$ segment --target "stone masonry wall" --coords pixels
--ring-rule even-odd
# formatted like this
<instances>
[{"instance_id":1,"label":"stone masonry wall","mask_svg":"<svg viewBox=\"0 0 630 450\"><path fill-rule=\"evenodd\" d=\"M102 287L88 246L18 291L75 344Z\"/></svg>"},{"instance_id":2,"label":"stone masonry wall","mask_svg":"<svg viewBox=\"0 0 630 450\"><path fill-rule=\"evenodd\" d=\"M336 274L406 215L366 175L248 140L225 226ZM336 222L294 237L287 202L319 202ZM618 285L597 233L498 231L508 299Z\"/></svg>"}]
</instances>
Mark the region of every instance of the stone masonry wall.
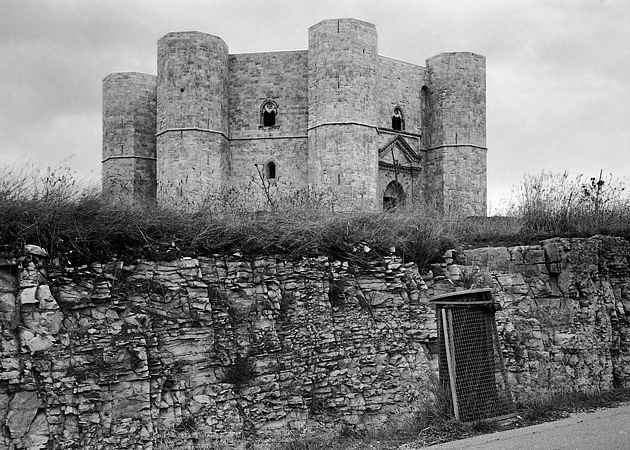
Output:
<instances>
[{"instance_id":1,"label":"stone masonry wall","mask_svg":"<svg viewBox=\"0 0 630 450\"><path fill-rule=\"evenodd\" d=\"M538 245L504 248L477 249L465 252L463 259L469 270L475 268L491 276L491 283L503 308L496 316L512 391L517 400L531 399L546 393L561 390L589 391L595 389L607 390L613 387L630 387L630 244L624 239L598 236L588 239L549 239Z\"/></svg>"},{"instance_id":2,"label":"stone masonry wall","mask_svg":"<svg viewBox=\"0 0 630 450\"><path fill-rule=\"evenodd\" d=\"M391 128L391 118L395 107L400 107L403 113L405 124L405 131L412 133L421 134L422 130L421 117L422 108L421 99L421 88L425 82L425 71L424 67L382 56L378 57L377 99L379 103L377 112L378 118L378 127Z\"/></svg>"},{"instance_id":3,"label":"stone masonry wall","mask_svg":"<svg viewBox=\"0 0 630 450\"><path fill-rule=\"evenodd\" d=\"M434 311L427 302L431 296L453 290L463 274L473 274L479 285L491 286L503 309L496 315L513 394L519 402L560 389L593 390L630 385L630 243L618 238L595 237L590 239L551 239L539 245L468 250L458 255L447 251L445 263L420 276L412 263L403 264L397 257L386 257L363 266L315 257L292 261L276 257L246 258L238 254L179 259L171 262L113 262L74 267L47 260L44 250L29 245L21 257L0 261L0 438L2 448L133 448L157 448L209 443L214 439L233 439L317 428L331 429L347 424L376 426L412 413L428 398L431 375L437 372Z\"/></svg>"},{"instance_id":4,"label":"stone masonry wall","mask_svg":"<svg viewBox=\"0 0 630 450\"><path fill-rule=\"evenodd\" d=\"M444 145L449 146L455 144L469 144L486 147L486 62L483 56L467 52L455 52L453 53L442 53L427 59L427 77L429 82L430 126L430 138L429 147Z\"/></svg>"},{"instance_id":5,"label":"stone masonry wall","mask_svg":"<svg viewBox=\"0 0 630 450\"><path fill-rule=\"evenodd\" d=\"M448 215L486 215L486 80L485 57L473 53L463 52L442 53L428 59L426 68L429 90L429 110L425 140L427 151L427 203L435 203L439 212Z\"/></svg>"},{"instance_id":6,"label":"stone masonry wall","mask_svg":"<svg viewBox=\"0 0 630 450\"><path fill-rule=\"evenodd\" d=\"M308 85L309 116L308 121L308 183L319 190L329 190L336 193L341 210L370 210L377 209L378 149L375 145L377 135L375 130L377 113L377 82L378 60L376 27L372 24L354 19L323 20L309 28Z\"/></svg>"},{"instance_id":7,"label":"stone masonry wall","mask_svg":"<svg viewBox=\"0 0 630 450\"><path fill-rule=\"evenodd\" d=\"M157 165L157 192L158 202L163 205L198 206L204 202L207 193L215 193L221 188L229 166L228 124L228 47L220 37L198 32L178 32L165 34L158 42L157 91L157 134L156 143Z\"/></svg>"},{"instance_id":8,"label":"stone masonry wall","mask_svg":"<svg viewBox=\"0 0 630 450\"><path fill-rule=\"evenodd\" d=\"M157 197L160 204L175 206L179 208L194 210L203 206L205 202L219 191L225 177L226 169L229 165L228 142L222 135L196 130L176 131L162 134L158 137L157 182Z\"/></svg>"},{"instance_id":9,"label":"stone masonry wall","mask_svg":"<svg viewBox=\"0 0 630 450\"><path fill-rule=\"evenodd\" d=\"M238 54L229 54L229 128L231 138L290 136L306 136L308 121L307 79L308 75L308 50ZM261 127L260 118L261 107L265 100L272 100L278 103L277 128L270 129Z\"/></svg>"},{"instance_id":10,"label":"stone masonry wall","mask_svg":"<svg viewBox=\"0 0 630 450\"><path fill-rule=\"evenodd\" d=\"M230 182L236 185L249 182L252 177L258 177L255 164L263 165L271 161L275 162L278 180L290 182L292 186L303 187L306 183L308 105L307 101L308 51L287 51L249 54L234 54L229 56L229 118L231 163ZM260 114L262 104L269 99L278 103L278 113L275 127L261 127Z\"/></svg>"},{"instance_id":11,"label":"stone masonry wall","mask_svg":"<svg viewBox=\"0 0 630 450\"><path fill-rule=\"evenodd\" d=\"M302 139L271 139L230 141L233 171L229 182L234 186L241 186L249 182L253 179L258 179L258 173L255 165L257 164L263 173L265 164L273 161L276 166L276 178L278 183L283 183L283 188L289 194L293 188L301 188L306 185L307 177L307 169L306 164L308 147L306 138Z\"/></svg>"},{"instance_id":12,"label":"stone masonry wall","mask_svg":"<svg viewBox=\"0 0 630 450\"><path fill-rule=\"evenodd\" d=\"M441 212L447 217L472 215L484 217L487 213L487 179L486 172L487 150L470 146L459 146L455 147L440 147L429 150L425 153L425 171L433 175L425 178L425 197L427 206Z\"/></svg>"},{"instance_id":13,"label":"stone masonry wall","mask_svg":"<svg viewBox=\"0 0 630 450\"><path fill-rule=\"evenodd\" d=\"M156 76L147 74L131 72L109 74L103 81L103 127L102 168L103 190L105 197L114 202L127 201L150 204L156 201L156 140L155 136L156 122Z\"/></svg>"}]
</instances>

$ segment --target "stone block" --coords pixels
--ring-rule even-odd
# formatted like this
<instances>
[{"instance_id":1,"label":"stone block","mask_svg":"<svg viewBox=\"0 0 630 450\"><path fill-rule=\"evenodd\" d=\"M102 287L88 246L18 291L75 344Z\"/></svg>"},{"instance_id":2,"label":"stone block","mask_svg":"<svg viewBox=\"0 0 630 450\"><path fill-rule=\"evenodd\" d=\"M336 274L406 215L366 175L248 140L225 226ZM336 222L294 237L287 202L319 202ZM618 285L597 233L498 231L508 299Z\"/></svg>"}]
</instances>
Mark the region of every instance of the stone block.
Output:
<instances>
[{"instance_id":1,"label":"stone block","mask_svg":"<svg viewBox=\"0 0 630 450\"><path fill-rule=\"evenodd\" d=\"M21 438L26 435L37 414L38 409L43 406L38 394L34 391L21 391L14 394L10 402L6 421L6 425L12 438L17 439Z\"/></svg>"},{"instance_id":2,"label":"stone block","mask_svg":"<svg viewBox=\"0 0 630 450\"><path fill-rule=\"evenodd\" d=\"M32 286L30 287L22 288L19 292L19 300L21 305L32 305L36 304L39 305L39 302L36 297L37 286Z\"/></svg>"}]
</instances>

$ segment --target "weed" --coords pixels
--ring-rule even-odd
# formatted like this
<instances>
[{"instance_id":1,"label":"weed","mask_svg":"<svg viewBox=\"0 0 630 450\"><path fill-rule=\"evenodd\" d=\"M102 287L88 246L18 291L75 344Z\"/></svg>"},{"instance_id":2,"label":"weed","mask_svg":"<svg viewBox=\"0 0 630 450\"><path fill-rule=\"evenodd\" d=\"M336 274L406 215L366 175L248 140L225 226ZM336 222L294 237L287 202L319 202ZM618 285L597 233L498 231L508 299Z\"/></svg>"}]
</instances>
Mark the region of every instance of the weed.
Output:
<instances>
[{"instance_id":1,"label":"weed","mask_svg":"<svg viewBox=\"0 0 630 450\"><path fill-rule=\"evenodd\" d=\"M526 230L533 233L542 233L560 235L584 235L602 233L628 236L628 221L630 217L630 199L624 185L612 175L604 176L601 171L598 177L571 176L566 172L559 174L542 172L538 175L525 177L518 191L516 203L513 207L513 213L520 217Z\"/></svg>"},{"instance_id":2,"label":"weed","mask_svg":"<svg viewBox=\"0 0 630 450\"><path fill-rule=\"evenodd\" d=\"M435 213L398 210L384 213L367 212L343 213L335 212L335 198L331 193L296 187L280 181L266 187L267 194L259 196L261 188L254 182L244 186L231 186L210 194L198 205L186 205L184 210L158 206L144 207L124 203L114 204L104 201L95 189L86 187L69 169L50 169L41 171L10 168L0 172L0 236L0 247L5 253L18 252L26 242L46 248L51 256L75 264L118 258L173 259L185 255L240 252L246 255L282 254L291 257L322 255L361 263L389 254L392 246L405 261L414 261L422 268L439 261L444 250L460 246L528 244L552 235L577 236L603 233L630 237L630 200L624 186L612 177L572 178L567 175L543 174L525 179L514 204L506 217L472 218L445 217ZM370 247L370 252L356 250ZM250 202L258 195L260 201Z\"/></svg>"},{"instance_id":3,"label":"weed","mask_svg":"<svg viewBox=\"0 0 630 450\"><path fill-rule=\"evenodd\" d=\"M596 408L613 406L621 402L630 400L630 389L626 388L620 388L607 391L595 390L586 392L576 391L561 391L553 392L545 396L540 396L535 399L519 403L518 408L523 419L529 422L538 422L555 418L560 414L564 413L591 410Z\"/></svg>"},{"instance_id":4,"label":"weed","mask_svg":"<svg viewBox=\"0 0 630 450\"><path fill-rule=\"evenodd\" d=\"M174 427L175 431L182 432L187 432L189 433L195 431L197 428L197 424L194 417L192 416L188 416L184 418L183 418L181 422L182 423L180 423Z\"/></svg>"}]
</instances>

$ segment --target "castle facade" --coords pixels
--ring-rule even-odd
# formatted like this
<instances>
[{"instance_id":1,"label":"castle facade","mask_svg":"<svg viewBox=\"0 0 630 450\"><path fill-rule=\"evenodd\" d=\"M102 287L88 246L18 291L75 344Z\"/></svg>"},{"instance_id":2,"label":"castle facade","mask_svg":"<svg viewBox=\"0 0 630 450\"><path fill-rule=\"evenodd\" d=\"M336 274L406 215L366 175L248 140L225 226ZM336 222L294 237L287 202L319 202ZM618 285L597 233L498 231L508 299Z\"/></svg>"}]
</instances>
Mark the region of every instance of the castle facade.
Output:
<instances>
[{"instance_id":1,"label":"castle facade","mask_svg":"<svg viewBox=\"0 0 630 450\"><path fill-rule=\"evenodd\" d=\"M463 215L486 215L486 108L485 57L469 52L442 53L427 59L424 67L378 55L375 25L355 19L327 19L308 28L308 50L257 53L231 54L222 38L199 32L169 32L157 42L157 76L140 73L112 73L103 80L103 194L110 198L146 203L198 205L210 193L262 177L270 182L281 181L296 188L310 188L334 193L339 210L378 210L393 207L420 210L430 206L444 213Z\"/></svg>"}]
</instances>

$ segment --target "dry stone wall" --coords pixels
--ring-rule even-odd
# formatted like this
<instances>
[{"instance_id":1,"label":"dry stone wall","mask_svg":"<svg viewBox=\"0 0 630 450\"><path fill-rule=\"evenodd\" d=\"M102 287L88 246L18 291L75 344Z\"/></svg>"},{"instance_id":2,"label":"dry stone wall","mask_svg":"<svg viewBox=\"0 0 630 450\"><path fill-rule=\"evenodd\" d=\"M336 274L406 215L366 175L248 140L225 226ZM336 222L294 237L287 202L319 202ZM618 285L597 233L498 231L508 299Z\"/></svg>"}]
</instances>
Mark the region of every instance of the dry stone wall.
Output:
<instances>
[{"instance_id":1,"label":"dry stone wall","mask_svg":"<svg viewBox=\"0 0 630 450\"><path fill-rule=\"evenodd\" d=\"M504 309L497 314L497 321L503 344L511 388L516 399L524 401L561 389L583 391L630 387L630 244L623 239L597 236L590 239L549 239L540 245L505 248L492 248L467 251L464 258L469 270L479 268L481 273L490 274L498 298Z\"/></svg>"},{"instance_id":2,"label":"dry stone wall","mask_svg":"<svg viewBox=\"0 0 630 450\"><path fill-rule=\"evenodd\" d=\"M414 265L389 256L361 265L315 257L293 261L277 257L247 258L239 254L186 258L168 262L112 262L75 267L48 260L42 248L28 246L20 257L0 260L0 423L0 447L7 448L155 448L284 433L295 430L339 427L344 424L373 427L411 414L430 397L431 380L437 369L434 311L426 301L433 295L453 290L463 279L492 287L503 309L496 314L513 395L520 401L561 389L593 390L630 385L630 244L622 239L598 237L589 239L553 239L534 246L474 249L459 253L447 252L445 261L421 276Z\"/></svg>"}]
</instances>

